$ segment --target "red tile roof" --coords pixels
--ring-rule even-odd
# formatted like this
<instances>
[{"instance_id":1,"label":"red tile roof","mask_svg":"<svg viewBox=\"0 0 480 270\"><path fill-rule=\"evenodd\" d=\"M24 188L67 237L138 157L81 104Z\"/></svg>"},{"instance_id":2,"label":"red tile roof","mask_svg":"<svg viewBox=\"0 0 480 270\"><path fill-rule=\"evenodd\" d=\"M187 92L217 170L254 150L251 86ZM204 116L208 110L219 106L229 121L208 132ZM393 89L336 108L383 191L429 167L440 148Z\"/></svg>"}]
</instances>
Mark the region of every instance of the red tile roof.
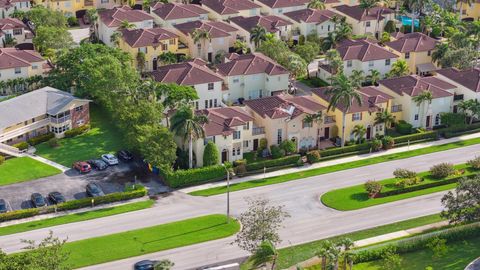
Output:
<instances>
[{"instance_id":1,"label":"red tile roof","mask_svg":"<svg viewBox=\"0 0 480 270\"><path fill-rule=\"evenodd\" d=\"M0 30L6 30L22 28L26 28L26 26L21 20L14 18L3 18L5 19L0 19Z\"/></svg>"},{"instance_id":2,"label":"red tile roof","mask_svg":"<svg viewBox=\"0 0 480 270\"><path fill-rule=\"evenodd\" d=\"M174 25L175 28L186 35L193 33L195 29L201 29L209 32L212 38L226 37L230 36L232 32L238 31L238 28L233 27L226 23L221 21L205 21L198 20L196 21L190 22Z\"/></svg>"},{"instance_id":3,"label":"red tile roof","mask_svg":"<svg viewBox=\"0 0 480 270\"><path fill-rule=\"evenodd\" d=\"M44 60L39 53L33 50L21 50L14 48L0 48L0 69L7 69L19 67L26 67L30 66L33 62L40 62L44 61Z\"/></svg>"},{"instance_id":4,"label":"red tile roof","mask_svg":"<svg viewBox=\"0 0 480 270\"><path fill-rule=\"evenodd\" d=\"M306 5L308 2L309 4L309 0L258 0L258 1L271 8L276 8L293 7Z\"/></svg>"},{"instance_id":5,"label":"red tile roof","mask_svg":"<svg viewBox=\"0 0 480 270\"><path fill-rule=\"evenodd\" d=\"M438 74L442 75L459 84L475 92L480 92L480 69L478 68L469 69L463 70L459 70L455 68L448 68L442 69L437 71Z\"/></svg>"},{"instance_id":6,"label":"red tile roof","mask_svg":"<svg viewBox=\"0 0 480 270\"><path fill-rule=\"evenodd\" d=\"M420 94L425 91L429 91L433 93L433 98L440 98L444 97L453 96L453 93L449 92L448 90L457 88L451 84L436 77L422 77L415 75L406 76L382 80L379 81L379 84L382 85L396 93L403 96L405 94L412 97L416 96Z\"/></svg>"},{"instance_id":7,"label":"red tile roof","mask_svg":"<svg viewBox=\"0 0 480 270\"><path fill-rule=\"evenodd\" d=\"M163 66L159 67L156 71L151 72L150 74L156 81L166 83L175 83L181 85L188 85L193 86L193 85L224 81L223 78L208 68L203 60L195 59L195 60L187 62Z\"/></svg>"},{"instance_id":8,"label":"red tile roof","mask_svg":"<svg viewBox=\"0 0 480 270\"><path fill-rule=\"evenodd\" d=\"M160 40L167 40L178 37L177 35L171 32L161 28L154 28L150 29L122 29L122 39L128 44L132 47L135 48L150 46L154 46L155 47L160 45Z\"/></svg>"},{"instance_id":9,"label":"red tile roof","mask_svg":"<svg viewBox=\"0 0 480 270\"><path fill-rule=\"evenodd\" d=\"M288 17L297 22L301 22L312 23L320 24L331 19L335 16L340 17L338 18L344 17L330 10L324 10L312 9L308 8L310 9L305 9L289 12L282 14Z\"/></svg>"},{"instance_id":10,"label":"red tile roof","mask_svg":"<svg viewBox=\"0 0 480 270\"><path fill-rule=\"evenodd\" d=\"M148 20L153 20L153 17L147 13L141 10L135 10L127 6L120 7L115 7L112 9L108 9L99 11L99 17L102 22L109 27L117 27L121 25L122 21L127 21L131 23L136 22L140 22Z\"/></svg>"},{"instance_id":11,"label":"red tile roof","mask_svg":"<svg viewBox=\"0 0 480 270\"><path fill-rule=\"evenodd\" d=\"M217 13L223 15L227 15L239 13L239 11L260 8L260 6L249 0L201 0L201 4L211 9Z\"/></svg>"},{"instance_id":12,"label":"red tile roof","mask_svg":"<svg viewBox=\"0 0 480 270\"><path fill-rule=\"evenodd\" d=\"M250 32L252 28L258 25L263 26L268 32L274 33L280 30L278 27L284 27L282 26L292 25L292 23L286 20L274 15L268 15L264 16L260 16L244 17L242 16L230 18L230 22L234 23L245 30Z\"/></svg>"},{"instance_id":13,"label":"red tile roof","mask_svg":"<svg viewBox=\"0 0 480 270\"><path fill-rule=\"evenodd\" d=\"M271 119L286 118L294 118L304 113L309 114L314 114L327 108L315 101L311 96L302 96L292 97L294 96L280 94L280 95L271 96L262 98L244 101L243 103L263 118L267 117Z\"/></svg>"},{"instance_id":14,"label":"red tile roof","mask_svg":"<svg viewBox=\"0 0 480 270\"><path fill-rule=\"evenodd\" d=\"M366 10L362 8L358 5L355 6L341 5L339 6L333 7L338 11L346 15L359 21L381 20L385 18L383 15L393 13L394 11L388 8L384 7L377 7L371 8L367 14Z\"/></svg>"},{"instance_id":15,"label":"red tile roof","mask_svg":"<svg viewBox=\"0 0 480 270\"><path fill-rule=\"evenodd\" d=\"M12 3L27 2L31 2L28 0L0 0L0 8L9 9L14 7L15 5Z\"/></svg>"},{"instance_id":16,"label":"red tile roof","mask_svg":"<svg viewBox=\"0 0 480 270\"><path fill-rule=\"evenodd\" d=\"M373 42L365 39L360 39L358 40L345 40L338 44L336 48L344 61L351 60L359 60L363 62L378 60L387 59L398 58L398 56L384 48Z\"/></svg>"},{"instance_id":17,"label":"red tile roof","mask_svg":"<svg viewBox=\"0 0 480 270\"><path fill-rule=\"evenodd\" d=\"M270 58L260 53L252 53L244 55L232 54L229 59L231 59L230 61L222 64L217 65L218 71L220 75L227 76L247 75L265 73L269 75L289 74L288 70L283 67Z\"/></svg>"},{"instance_id":18,"label":"red tile roof","mask_svg":"<svg viewBox=\"0 0 480 270\"><path fill-rule=\"evenodd\" d=\"M385 43L388 46L397 51L402 53L409 52L420 52L429 51L434 49L438 42L438 41L422 33L416 32L405 34L394 41Z\"/></svg>"},{"instance_id":19,"label":"red tile roof","mask_svg":"<svg viewBox=\"0 0 480 270\"><path fill-rule=\"evenodd\" d=\"M203 126L206 136L213 136L220 135L227 136L232 134L234 130L233 127L242 126L248 122L253 121L254 118L242 109L238 107L223 107L221 108L213 108L201 110L196 111L197 114L201 114L206 115L208 119L208 123Z\"/></svg>"},{"instance_id":20,"label":"red tile roof","mask_svg":"<svg viewBox=\"0 0 480 270\"><path fill-rule=\"evenodd\" d=\"M165 20L171 20L189 18L196 18L204 14L209 14L206 10L197 5L191 4L185 4L173 2L164 4L166 3L157 2L152 8L153 12L161 18Z\"/></svg>"}]
</instances>

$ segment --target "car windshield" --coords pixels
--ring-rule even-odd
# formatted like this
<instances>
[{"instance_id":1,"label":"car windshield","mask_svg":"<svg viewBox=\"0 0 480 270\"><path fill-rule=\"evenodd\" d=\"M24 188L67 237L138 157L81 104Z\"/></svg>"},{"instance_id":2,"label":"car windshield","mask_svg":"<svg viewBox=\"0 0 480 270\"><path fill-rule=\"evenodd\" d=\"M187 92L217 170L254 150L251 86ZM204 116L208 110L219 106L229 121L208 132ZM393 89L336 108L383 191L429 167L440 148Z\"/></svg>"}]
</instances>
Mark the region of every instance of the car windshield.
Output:
<instances>
[{"instance_id":1,"label":"car windshield","mask_svg":"<svg viewBox=\"0 0 480 270\"><path fill-rule=\"evenodd\" d=\"M35 202L39 204L42 204L44 201L42 197L35 197Z\"/></svg>"},{"instance_id":2,"label":"car windshield","mask_svg":"<svg viewBox=\"0 0 480 270\"><path fill-rule=\"evenodd\" d=\"M0 201L0 209L5 209L6 207L6 203L4 201Z\"/></svg>"},{"instance_id":3,"label":"car windshield","mask_svg":"<svg viewBox=\"0 0 480 270\"><path fill-rule=\"evenodd\" d=\"M91 185L90 187L91 191L95 193L99 193L100 192L99 188L95 185Z\"/></svg>"}]
</instances>

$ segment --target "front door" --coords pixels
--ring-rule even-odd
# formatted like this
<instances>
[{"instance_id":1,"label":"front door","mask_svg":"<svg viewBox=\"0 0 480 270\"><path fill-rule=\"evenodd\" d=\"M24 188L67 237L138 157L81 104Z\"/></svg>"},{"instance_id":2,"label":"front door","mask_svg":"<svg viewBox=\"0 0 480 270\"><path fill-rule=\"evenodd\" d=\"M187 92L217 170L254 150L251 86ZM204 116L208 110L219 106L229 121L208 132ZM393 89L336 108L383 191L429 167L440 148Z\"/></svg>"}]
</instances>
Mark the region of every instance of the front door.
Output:
<instances>
[{"instance_id":1,"label":"front door","mask_svg":"<svg viewBox=\"0 0 480 270\"><path fill-rule=\"evenodd\" d=\"M210 51L208 54L208 62L213 62L212 59L212 54Z\"/></svg>"},{"instance_id":2,"label":"front door","mask_svg":"<svg viewBox=\"0 0 480 270\"><path fill-rule=\"evenodd\" d=\"M223 163L228 161L228 152L229 151L226 150L222 151L222 158L221 162Z\"/></svg>"},{"instance_id":3,"label":"front door","mask_svg":"<svg viewBox=\"0 0 480 270\"><path fill-rule=\"evenodd\" d=\"M154 58L152 62L153 62L153 70L157 70L157 58Z\"/></svg>"},{"instance_id":4,"label":"front door","mask_svg":"<svg viewBox=\"0 0 480 270\"><path fill-rule=\"evenodd\" d=\"M259 141L258 139L254 139L253 142L253 150L256 151L257 151L258 147Z\"/></svg>"},{"instance_id":5,"label":"front door","mask_svg":"<svg viewBox=\"0 0 480 270\"><path fill-rule=\"evenodd\" d=\"M431 117L432 116L427 116L426 119L426 128L429 128L430 127Z\"/></svg>"},{"instance_id":6,"label":"front door","mask_svg":"<svg viewBox=\"0 0 480 270\"><path fill-rule=\"evenodd\" d=\"M324 130L324 139L329 139L330 131L330 127L325 127Z\"/></svg>"},{"instance_id":7,"label":"front door","mask_svg":"<svg viewBox=\"0 0 480 270\"><path fill-rule=\"evenodd\" d=\"M371 127L369 127L371 126L367 127L366 134L366 139L369 140L371 139Z\"/></svg>"}]
</instances>

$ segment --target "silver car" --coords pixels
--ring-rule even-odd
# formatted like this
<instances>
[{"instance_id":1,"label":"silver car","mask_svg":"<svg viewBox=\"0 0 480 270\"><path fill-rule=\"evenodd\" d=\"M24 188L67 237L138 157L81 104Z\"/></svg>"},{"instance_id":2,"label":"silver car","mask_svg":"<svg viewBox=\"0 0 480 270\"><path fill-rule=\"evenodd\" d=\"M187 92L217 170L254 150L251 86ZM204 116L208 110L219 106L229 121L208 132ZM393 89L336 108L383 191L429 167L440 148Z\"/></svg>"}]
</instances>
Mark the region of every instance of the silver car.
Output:
<instances>
[{"instance_id":1,"label":"silver car","mask_svg":"<svg viewBox=\"0 0 480 270\"><path fill-rule=\"evenodd\" d=\"M109 166L116 165L119 163L117 158L114 155L110 154L103 154L101 157L103 161L109 165Z\"/></svg>"}]
</instances>

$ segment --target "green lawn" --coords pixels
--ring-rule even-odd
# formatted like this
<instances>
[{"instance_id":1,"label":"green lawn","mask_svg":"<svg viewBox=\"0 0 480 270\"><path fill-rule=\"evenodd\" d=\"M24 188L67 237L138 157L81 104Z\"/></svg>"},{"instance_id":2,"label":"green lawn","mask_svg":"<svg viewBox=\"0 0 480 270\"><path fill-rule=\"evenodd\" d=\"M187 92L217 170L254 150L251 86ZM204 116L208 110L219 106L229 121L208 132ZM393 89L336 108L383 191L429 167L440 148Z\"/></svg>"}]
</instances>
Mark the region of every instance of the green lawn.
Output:
<instances>
[{"instance_id":1,"label":"green lawn","mask_svg":"<svg viewBox=\"0 0 480 270\"><path fill-rule=\"evenodd\" d=\"M479 256L480 252L480 237L467 240L449 243L447 241L448 250L447 254L439 258L433 258L433 253L429 249L425 249L409 253L401 254L402 260L401 270L424 270L427 266L431 266L435 270L445 269L452 270L463 270L468 264ZM362 263L354 266L353 270L382 270L381 263L380 261L372 261L374 262Z\"/></svg>"},{"instance_id":2,"label":"green lawn","mask_svg":"<svg viewBox=\"0 0 480 270\"><path fill-rule=\"evenodd\" d=\"M226 222L226 216L217 214L199 217L171 223L130 231L68 243L64 246L65 251L70 252L70 256L68 262L69 266L76 268L118 260L126 258L199 243L230 236L239 231L240 225L237 221L232 219L228 225Z\"/></svg>"},{"instance_id":3,"label":"green lawn","mask_svg":"<svg viewBox=\"0 0 480 270\"><path fill-rule=\"evenodd\" d=\"M23 182L28 181L61 173L61 170L33 159L29 157L21 157L15 158L7 159L4 163L0 165L0 186Z\"/></svg>"},{"instance_id":4,"label":"green lawn","mask_svg":"<svg viewBox=\"0 0 480 270\"><path fill-rule=\"evenodd\" d=\"M381 226L333 237L328 239L333 241L346 237L355 241L372 237L398 231L417 227L442 221L442 218L437 214L407 220ZM321 242L327 240L327 239L323 239L303 244L285 248L279 250L279 257L277 267L277 269L285 269L289 267L313 257L320 247L321 246Z\"/></svg>"},{"instance_id":5,"label":"green lawn","mask_svg":"<svg viewBox=\"0 0 480 270\"><path fill-rule=\"evenodd\" d=\"M322 203L327 206L342 211L354 210L391 202L414 197L451 189L456 187L456 183L452 183L446 185L434 187L416 191L395 195L371 199L368 197L368 193L365 191L364 184L329 191L321 196ZM382 191L388 191L400 189L393 184L398 180L394 178L378 181L384 185ZM439 181L441 180L433 178L428 172L425 172L417 174L424 179L419 185L423 185ZM472 169L465 164L461 164L454 167L457 169L465 169L465 173L462 175L466 176L478 173L479 172ZM446 179L452 178L451 176Z\"/></svg>"},{"instance_id":6,"label":"green lawn","mask_svg":"<svg viewBox=\"0 0 480 270\"><path fill-rule=\"evenodd\" d=\"M50 147L46 142L36 146L37 150L36 154L48 159L69 167L71 166L73 162L80 160L86 160L99 157L105 153L114 152L124 147L121 134L113 124L107 113L96 106L90 106L91 130L86 133L76 137L63 139L59 141L59 146L54 148Z\"/></svg>"},{"instance_id":7,"label":"green lawn","mask_svg":"<svg viewBox=\"0 0 480 270\"><path fill-rule=\"evenodd\" d=\"M112 207L91 211L63 216L41 220L28 222L4 227L0 227L0 236L12 234L54 226L64 224L88 220L104 217L115 215L123 213L145 209L151 207L155 202L151 200L146 200L148 201L144 201L133 203Z\"/></svg>"},{"instance_id":8,"label":"green lawn","mask_svg":"<svg viewBox=\"0 0 480 270\"><path fill-rule=\"evenodd\" d=\"M340 164L288 174L256 180L249 181L230 185L230 190L235 191L290 181L320 175L349 169L361 167L374 164L407 158L432 153L458 148L473 145L480 143L480 137L468 140L462 141L440 145L409 151L382 156ZM203 196L210 196L225 193L226 191L226 186L222 186L213 188L191 192L190 195Z\"/></svg>"},{"instance_id":9,"label":"green lawn","mask_svg":"<svg viewBox=\"0 0 480 270\"><path fill-rule=\"evenodd\" d=\"M298 79L298 81L310 87L321 87L328 86L329 84L321 79L316 77L312 77L308 78L304 77L306 78L302 78Z\"/></svg>"}]
</instances>

